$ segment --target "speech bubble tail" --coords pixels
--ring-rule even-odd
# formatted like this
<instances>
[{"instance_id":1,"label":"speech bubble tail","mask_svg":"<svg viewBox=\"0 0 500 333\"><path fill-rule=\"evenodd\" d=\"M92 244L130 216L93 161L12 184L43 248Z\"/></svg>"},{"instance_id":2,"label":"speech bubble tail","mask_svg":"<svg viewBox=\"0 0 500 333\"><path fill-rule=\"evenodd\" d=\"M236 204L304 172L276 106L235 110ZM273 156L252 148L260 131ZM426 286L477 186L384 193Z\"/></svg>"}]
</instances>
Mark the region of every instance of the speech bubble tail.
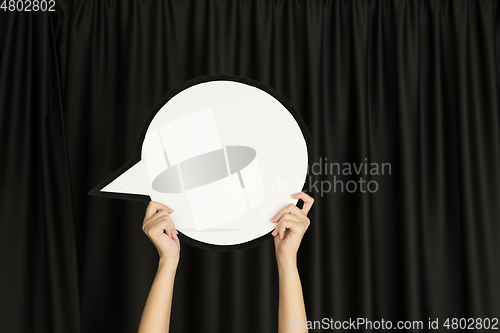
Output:
<instances>
[{"instance_id":1,"label":"speech bubble tail","mask_svg":"<svg viewBox=\"0 0 500 333\"><path fill-rule=\"evenodd\" d=\"M147 171L145 163L141 160L136 163L116 171L112 176L92 190L87 194L92 195L116 198L137 200L146 202L150 201L149 193L151 192L151 187L150 182L147 176Z\"/></svg>"},{"instance_id":2,"label":"speech bubble tail","mask_svg":"<svg viewBox=\"0 0 500 333\"><path fill-rule=\"evenodd\" d=\"M119 176L105 187L101 189L101 192L126 193L133 194L147 194L150 190L149 179L147 179L147 171L145 168L145 163L144 164L141 160L126 171Z\"/></svg>"}]
</instances>

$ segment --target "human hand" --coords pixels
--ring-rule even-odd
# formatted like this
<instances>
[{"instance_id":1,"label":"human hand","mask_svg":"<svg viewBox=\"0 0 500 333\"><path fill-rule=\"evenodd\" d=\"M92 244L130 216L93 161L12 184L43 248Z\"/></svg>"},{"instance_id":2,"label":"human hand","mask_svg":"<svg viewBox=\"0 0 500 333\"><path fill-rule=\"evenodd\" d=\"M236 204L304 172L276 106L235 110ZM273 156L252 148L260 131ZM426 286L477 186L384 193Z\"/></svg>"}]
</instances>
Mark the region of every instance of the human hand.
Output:
<instances>
[{"instance_id":1,"label":"human hand","mask_svg":"<svg viewBox=\"0 0 500 333\"><path fill-rule=\"evenodd\" d=\"M142 228L144 232L150 239L153 243L158 251L160 259L178 259L180 254L180 244L174 224L170 215L173 211L172 209L162 204L152 201L151 201L146 209L145 215Z\"/></svg>"},{"instance_id":2,"label":"human hand","mask_svg":"<svg viewBox=\"0 0 500 333\"><path fill-rule=\"evenodd\" d=\"M304 234L310 223L310 221L307 215L313 204L314 199L305 193L301 192L292 195L293 198L298 199L302 199L304 202L303 208L301 209L291 203L284 208L271 219L272 222L278 224L272 234L274 238L276 255L278 263L284 261L291 261L295 262L297 252Z\"/></svg>"}]
</instances>

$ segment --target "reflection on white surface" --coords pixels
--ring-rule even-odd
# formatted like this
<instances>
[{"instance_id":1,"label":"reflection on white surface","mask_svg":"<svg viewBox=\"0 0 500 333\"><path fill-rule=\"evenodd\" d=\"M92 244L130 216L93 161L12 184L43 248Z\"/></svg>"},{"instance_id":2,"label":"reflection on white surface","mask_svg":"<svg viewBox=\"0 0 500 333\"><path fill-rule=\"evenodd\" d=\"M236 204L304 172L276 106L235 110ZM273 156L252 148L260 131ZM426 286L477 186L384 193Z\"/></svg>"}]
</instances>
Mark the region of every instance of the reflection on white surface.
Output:
<instances>
[{"instance_id":1,"label":"reflection on white surface","mask_svg":"<svg viewBox=\"0 0 500 333\"><path fill-rule=\"evenodd\" d=\"M170 165L178 164L183 161L202 154L210 152L215 150L222 149L222 145L211 109L207 109L192 113L171 121L160 127L160 130L164 146L167 153Z\"/></svg>"}]
</instances>

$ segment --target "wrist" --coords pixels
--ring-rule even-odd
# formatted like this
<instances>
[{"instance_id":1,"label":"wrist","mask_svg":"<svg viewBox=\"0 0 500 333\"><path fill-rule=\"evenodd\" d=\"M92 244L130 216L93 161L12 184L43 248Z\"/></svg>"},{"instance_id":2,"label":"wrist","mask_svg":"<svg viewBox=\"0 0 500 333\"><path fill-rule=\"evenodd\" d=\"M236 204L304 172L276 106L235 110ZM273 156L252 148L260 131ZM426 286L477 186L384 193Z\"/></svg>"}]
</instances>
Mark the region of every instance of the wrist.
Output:
<instances>
[{"instance_id":1,"label":"wrist","mask_svg":"<svg viewBox=\"0 0 500 333\"><path fill-rule=\"evenodd\" d=\"M278 256L276 257L279 271L288 270L292 270L297 269L297 261L296 254L292 255L284 255Z\"/></svg>"},{"instance_id":2,"label":"wrist","mask_svg":"<svg viewBox=\"0 0 500 333\"><path fill-rule=\"evenodd\" d=\"M178 264L179 260L179 256L160 256L159 261L158 269L160 269L164 267L167 268L176 268Z\"/></svg>"}]
</instances>

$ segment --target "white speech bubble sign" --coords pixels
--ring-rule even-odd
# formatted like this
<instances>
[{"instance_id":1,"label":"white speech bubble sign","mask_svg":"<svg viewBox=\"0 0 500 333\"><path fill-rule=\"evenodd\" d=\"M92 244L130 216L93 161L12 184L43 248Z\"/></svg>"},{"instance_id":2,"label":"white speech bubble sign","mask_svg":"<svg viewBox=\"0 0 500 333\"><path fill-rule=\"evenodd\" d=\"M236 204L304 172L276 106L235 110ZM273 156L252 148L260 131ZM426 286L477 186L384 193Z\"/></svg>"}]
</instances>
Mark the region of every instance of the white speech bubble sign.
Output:
<instances>
[{"instance_id":1,"label":"white speech bubble sign","mask_svg":"<svg viewBox=\"0 0 500 333\"><path fill-rule=\"evenodd\" d=\"M134 158L96 187L88 194L145 201L154 200L175 209L172 218L178 231L185 236L184 240L200 247L221 250L230 250L248 247L271 237L270 233L276 225L269 221L285 205L298 202L290 196L302 190L306 179L309 157L310 139L304 123L288 101L270 88L249 79L229 76L208 76L186 82L167 94L154 108L145 122L138 139Z\"/></svg>"}]
</instances>

